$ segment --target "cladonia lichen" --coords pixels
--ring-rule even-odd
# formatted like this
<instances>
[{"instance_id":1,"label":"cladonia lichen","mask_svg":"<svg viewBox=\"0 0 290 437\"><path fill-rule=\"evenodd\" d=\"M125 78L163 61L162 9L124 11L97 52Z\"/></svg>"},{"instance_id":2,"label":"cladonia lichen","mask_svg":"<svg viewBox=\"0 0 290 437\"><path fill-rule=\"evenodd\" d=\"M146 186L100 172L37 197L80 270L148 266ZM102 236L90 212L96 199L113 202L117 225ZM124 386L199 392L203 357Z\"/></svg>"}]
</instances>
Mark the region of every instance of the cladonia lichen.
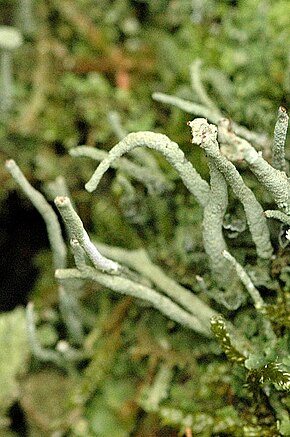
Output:
<instances>
[{"instance_id":1,"label":"cladonia lichen","mask_svg":"<svg viewBox=\"0 0 290 437\"><path fill-rule=\"evenodd\" d=\"M195 282L203 285L201 296L174 280L153 262L145 249L130 250L101 243L94 243L85 228L81 219L69 198L69 194L63 183L50 185L54 193L60 186L60 191L54 202L64 223L70 243L74 264L66 267L68 263L66 249L57 215L42 195L32 187L13 160L7 161L6 168L42 215L46 223L53 256L59 299L60 312L69 340L59 340L53 348L43 347L37 335L34 308L32 302L27 305L27 329L32 351L39 360L50 362L72 373L79 363L92 357L84 345L84 329L79 302L80 290L88 282L122 295L133 297L158 311L168 318L210 341L215 338L230 361L243 368L248 385L254 392L256 385L266 396L265 384L271 384L281 391L289 391L290 377L283 355L273 355L280 345L275 324L289 324L289 317L281 307L276 317L275 306L269 304L259 289L255 274L260 267L268 271L273 252L267 218L275 218L290 227L289 180L287 176L284 152L288 117L284 109L280 109L274 135L273 152L273 166L265 160L250 142L251 134L239 136L232 124L224 118L217 119L217 125L209 123L206 118L196 118L187 123L191 129L193 147L200 147L205 153L209 171L209 181L204 179L185 156L178 144L161 133L139 132L128 134L108 153L83 146L71 150L71 156L85 156L101 162L85 186L90 193L98 189L101 179L111 166L119 172L117 180L134 199L134 179L148 187L148 195L172 195L175 186L147 154L131 154L136 149L141 147L156 150L170 163L202 212L202 236L204 251L209 262L205 268L206 281L198 275ZM244 255L243 248L234 250L225 237L224 230L230 196L234 197L243 207L252 241L255 247L251 268L243 264ZM230 320L226 320L215 307L210 307L210 297L229 310L237 309L248 299L256 316L260 318L264 349L256 351L256 344L248 339ZM266 190L276 204L277 209L265 211L233 162L243 161L254 174L262 188ZM161 367L160 374L143 400L145 407L150 410L145 400L157 394L154 411L159 409L159 403L167 394L166 388L171 380L171 366ZM201 92L200 97L203 103L210 106L216 120L218 109ZM130 153L133 161L122 156ZM284 237L289 241L289 228ZM270 279L267 272L264 284ZM244 129L236 129L242 134Z\"/></svg>"}]
</instances>

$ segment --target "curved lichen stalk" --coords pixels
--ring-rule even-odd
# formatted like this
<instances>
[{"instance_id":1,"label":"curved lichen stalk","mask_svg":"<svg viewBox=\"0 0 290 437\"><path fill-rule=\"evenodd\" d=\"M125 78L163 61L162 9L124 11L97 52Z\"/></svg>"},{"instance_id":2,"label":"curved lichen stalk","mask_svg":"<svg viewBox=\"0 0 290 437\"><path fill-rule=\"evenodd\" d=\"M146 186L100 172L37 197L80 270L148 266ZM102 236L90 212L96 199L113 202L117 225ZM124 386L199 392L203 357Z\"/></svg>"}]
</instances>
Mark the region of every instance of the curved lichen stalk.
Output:
<instances>
[{"instance_id":1,"label":"curved lichen stalk","mask_svg":"<svg viewBox=\"0 0 290 437\"><path fill-rule=\"evenodd\" d=\"M208 125L206 119L197 119L190 123L191 127L204 123L209 135L205 136L205 132L199 132L194 128L194 142L201 145L208 153L211 178L211 189L196 171L190 162L186 160L183 153L177 144L173 142L165 135L149 132L131 133L111 150L108 155L99 165L90 180L86 185L86 189L91 192L96 189L104 173L123 155L138 147L146 147L160 151L177 171L186 186L204 209L203 232L205 249L210 259L211 267L214 274L221 286L226 286L227 281L223 280L232 269L228 262L221 254L226 247L222 232L222 223L227 203L227 192L224 177L244 206L247 219L254 243L256 244L258 256L263 259L269 259L272 254L269 232L263 210L250 189L246 186L234 165L220 154L217 139L216 126Z\"/></svg>"},{"instance_id":2,"label":"curved lichen stalk","mask_svg":"<svg viewBox=\"0 0 290 437\"><path fill-rule=\"evenodd\" d=\"M147 147L155 150L161 153L176 170L186 186L196 199L199 204L204 207L207 203L209 194L209 187L206 181L202 179L198 172L194 168L190 162L185 158L184 154L177 144L169 139L168 137L162 134L144 131L130 134L122 140L114 147L110 151L107 158L102 161L91 178L86 185L86 189L90 192L94 191L97 187L103 175L109 168L113 164L116 159L138 147Z\"/></svg>"},{"instance_id":3,"label":"curved lichen stalk","mask_svg":"<svg viewBox=\"0 0 290 437\"><path fill-rule=\"evenodd\" d=\"M60 225L57 216L52 208L41 193L34 188L28 181L14 160L11 159L6 161L6 168L23 191L44 219L47 229L48 236L52 251L54 264L54 268L64 268L66 265L66 260L67 252L64 240L63 239Z\"/></svg>"},{"instance_id":4,"label":"curved lichen stalk","mask_svg":"<svg viewBox=\"0 0 290 437\"><path fill-rule=\"evenodd\" d=\"M224 215L227 205L227 187L223 176L215 165L214 161L209 160L210 173L211 177L211 189L208 185L200 176L189 161L187 161L178 145L170 140L167 136L160 134L149 132L140 132L130 134L110 151L107 157L102 161L89 182L86 185L87 190L92 191L97 187L103 175L110 166L114 166L116 161L124 154L129 152L137 147L143 146L160 151L177 171L186 186L196 199L200 205L204 208L203 231L203 235L205 250L209 257L212 271L220 286L225 287L228 282L229 274L232 269L232 267L225 258L221 256L222 250L226 249L226 244L223 237L222 230L222 226Z\"/></svg>"},{"instance_id":5,"label":"curved lichen stalk","mask_svg":"<svg viewBox=\"0 0 290 437\"><path fill-rule=\"evenodd\" d=\"M289 198L290 194L288 178L285 172L273 167L262 157L261 153L258 153L250 143L246 140L237 136L231 128L229 120L223 119L219 121L218 132L218 138L221 143L226 144L231 147L230 148L233 159L237 155L237 158L245 160L259 181L268 191L271 194L279 209L283 210L285 213L289 214L290 210L290 205ZM283 148L279 137L278 145L279 153L284 153L284 148ZM275 161L278 161L278 151L275 147ZM281 157L280 167L284 161ZM285 136L282 135L284 139L285 141Z\"/></svg>"},{"instance_id":6,"label":"curved lichen stalk","mask_svg":"<svg viewBox=\"0 0 290 437\"><path fill-rule=\"evenodd\" d=\"M87 280L91 280L121 294L132 296L143 300L147 302L152 306L168 317L172 320L197 332L208 337L211 336L209 329L196 317L186 311L167 297L159 293L153 289L140 283L135 282L125 277L102 273L91 267L86 265L84 265L81 270L77 269L57 269L55 273L56 278L62 283L68 280L80 279Z\"/></svg>"},{"instance_id":7,"label":"curved lichen stalk","mask_svg":"<svg viewBox=\"0 0 290 437\"><path fill-rule=\"evenodd\" d=\"M222 229L223 221L228 199L226 182L223 175L218 169L213 159L209 159L210 177L210 187L200 176L189 161L188 162L177 144L164 135L150 132L139 132L130 134L113 148L105 159L100 164L91 179L86 185L87 190L92 191L97 187L103 175L110 166L114 166L116 161L124 154L129 152L137 147L143 146L160 151L177 171L186 186L196 199L201 206L204 207L203 228L203 238L205 250L209 258L211 270L217 282L220 287L227 288L232 273L235 274L231 264L221 254L227 247L223 235Z\"/></svg>"},{"instance_id":8,"label":"curved lichen stalk","mask_svg":"<svg viewBox=\"0 0 290 437\"><path fill-rule=\"evenodd\" d=\"M227 182L231 187L234 193L241 202L243 204L249 227L253 240L256 246L258 256L263 259L270 259L272 252L269 231L263 210L252 191L245 184L239 173L235 167L225 156L221 155L217 138L217 127L208 123L206 119L202 118L198 118L188 123L192 130L192 142L201 146L205 151L207 156L211 158L218 169L223 175Z\"/></svg>"},{"instance_id":9,"label":"curved lichen stalk","mask_svg":"<svg viewBox=\"0 0 290 437\"><path fill-rule=\"evenodd\" d=\"M209 158L208 160L208 164L210 172L210 186L211 188L208 202L204 209L203 218L203 242L206 253L208 253L211 270L219 286L226 287L230 280L232 283L232 273L234 273L232 267L226 259L221 256L222 251L226 250L227 246L223 234L223 224L225 212L228 204L228 198L227 185L223 175L216 167L213 160Z\"/></svg>"},{"instance_id":10,"label":"curved lichen stalk","mask_svg":"<svg viewBox=\"0 0 290 437\"><path fill-rule=\"evenodd\" d=\"M147 186L149 192L155 191L161 193L167 190L171 190L173 188L173 184L165 178L165 177L159 169L155 167L155 168L137 164L125 158L121 158L120 160L115 161L112 163L112 167L122 171ZM91 147L87 146L79 146L70 150L69 152L71 156L80 157L88 157L97 161L102 161L108 157L108 152Z\"/></svg>"},{"instance_id":11,"label":"curved lichen stalk","mask_svg":"<svg viewBox=\"0 0 290 437\"><path fill-rule=\"evenodd\" d=\"M57 196L55 199L55 204L59 211L66 225L70 235L72 239L77 240L95 267L95 268L112 273L119 273L122 269L120 265L112 261L101 255L101 254L91 241L86 231L80 218L74 209L69 198L65 196Z\"/></svg>"}]
</instances>

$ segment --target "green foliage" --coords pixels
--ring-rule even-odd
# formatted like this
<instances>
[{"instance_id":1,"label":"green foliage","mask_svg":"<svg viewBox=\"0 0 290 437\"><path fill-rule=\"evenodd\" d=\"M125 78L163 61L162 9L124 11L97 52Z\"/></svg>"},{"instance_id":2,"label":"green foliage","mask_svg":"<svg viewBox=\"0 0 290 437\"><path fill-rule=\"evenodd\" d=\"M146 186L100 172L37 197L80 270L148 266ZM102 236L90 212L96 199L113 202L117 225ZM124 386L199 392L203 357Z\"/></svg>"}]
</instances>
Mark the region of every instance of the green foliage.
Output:
<instances>
[{"instance_id":1,"label":"green foliage","mask_svg":"<svg viewBox=\"0 0 290 437\"><path fill-rule=\"evenodd\" d=\"M30 374L21 385L21 395L20 399L22 407L26 413L26 420L30 427L30 435L34 436L41 435L49 435L55 429L59 429L60 423L72 410L69 400L72 384L74 383L73 379L61 374L61 373L51 369L44 369L38 372Z\"/></svg>"},{"instance_id":2,"label":"green foliage","mask_svg":"<svg viewBox=\"0 0 290 437\"><path fill-rule=\"evenodd\" d=\"M113 434L119 437L126 437L134 427L135 418L130 409L129 403L133 401L134 387L130 381L120 381L115 379L111 380L108 377L102 385L102 389L99 393L95 395L93 399L89 404L87 411L87 418L90 425L90 429L93 434L103 437ZM126 414L126 409L128 410Z\"/></svg>"},{"instance_id":3,"label":"green foliage","mask_svg":"<svg viewBox=\"0 0 290 437\"><path fill-rule=\"evenodd\" d=\"M0 340L1 344L0 357L0 382L1 386L0 397L0 420L2 421L7 411L19 396L19 387L18 378L22 375L26 373L28 365L28 361L30 354L26 330L25 314L22 308L17 308L13 312L1 314L0 321Z\"/></svg>"}]
</instances>

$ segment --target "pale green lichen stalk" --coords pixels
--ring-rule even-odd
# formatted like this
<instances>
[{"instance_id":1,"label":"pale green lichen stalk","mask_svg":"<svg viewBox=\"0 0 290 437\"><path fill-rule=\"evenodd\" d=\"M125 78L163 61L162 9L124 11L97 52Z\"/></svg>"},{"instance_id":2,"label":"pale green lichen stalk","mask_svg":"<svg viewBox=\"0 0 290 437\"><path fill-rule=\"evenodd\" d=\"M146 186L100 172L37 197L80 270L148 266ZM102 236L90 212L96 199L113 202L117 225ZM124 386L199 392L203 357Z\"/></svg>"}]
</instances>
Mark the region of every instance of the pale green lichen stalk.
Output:
<instances>
[{"instance_id":1,"label":"pale green lichen stalk","mask_svg":"<svg viewBox=\"0 0 290 437\"><path fill-rule=\"evenodd\" d=\"M252 236L254 242L256 246L258 256L262 259L270 259L273 252L270 237L269 231L263 211L253 192L247 187L235 166L222 155L220 151L217 139L217 127L208 123L206 119L202 118L198 118L188 123L192 131L192 142L199 145L213 161L218 170L222 173L225 179L232 189L237 198L240 200L244 208L248 223Z\"/></svg>"},{"instance_id":2,"label":"pale green lichen stalk","mask_svg":"<svg viewBox=\"0 0 290 437\"><path fill-rule=\"evenodd\" d=\"M210 186L211 188L208 202L204 209L203 216L203 242L205 250L209 257L211 270L216 279L217 283L222 287L226 287L232 279L233 270L228 262L221 256L221 252L227 248L223 233L223 222L228 203L228 195L226 182L223 176L214 164L213 160L209 158L208 160L208 164L210 172Z\"/></svg>"},{"instance_id":3,"label":"pale green lichen stalk","mask_svg":"<svg viewBox=\"0 0 290 437\"><path fill-rule=\"evenodd\" d=\"M184 154L176 143L172 141L165 135L151 132L139 132L129 134L126 138L120 141L109 153L108 157L102 161L89 181L86 185L86 189L90 192L94 191L97 187L103 175L113 163L123 155L133 150L138 147L147 147L155 150L161 153L175 169L183 181L185 185L194 196L200 205L204 206L206 205L209 193L209 188L207 182L201 178L190 162L185 158Z\"/></svg>"},{"instance_id":4,"label":"pale green lichen stalk","mask_svg":"<svg viewBox=\"0 0 290 437\"><path fill-rule=\"evenodd\" d=\"M138 298L149 303L172 320L201 334L210 337L210 333L209 328L202 324L198 318L190 314L166 297L162 295L153 289L141 284L121 276L112 275L101 273L89 266L84 266L82 270L74 269L58 269L55 273L56 278L62 283L74 279L90 280L102 285L116 292Z\"/></svg>"},{"instance_id":5,"label":"pale green lichen stalk","mask_svg":"<svg viewBox=\"0 0 290 437\"><path fill-rule=\"evenodd\" d=\"M289 117L285 108L280 106L278 111L278 115L277 120L274 131L274 139L272 149L272 163L273 167L286 173L287 168L285 158L285 147L287 131L288 129Z\"/></svg>"},{"instance_id":6,"label":"pale green lichen stalk","mask_svg":"<svg viewBox=\"0 0 290 437\"><path fill-rule=\"evenodd\" d=\"M174 187L157 168L150 168L147 166L142 166L135 163L125 158L120 158L112 163L111 166L114 168L119 169L130 176L136 180L140 181L148 187L149 192L154 191L161 193L166 190L170 190ZM75 157L88 157L97 161L102 161L108 157L108 152L91 147L85 146L80 146L70 150L70 154Z\"/></svg>"},{"instance_id":7,"label":"pale green lichen stalk","mask_svg":"<svg viewBox=\"0 0 290 437\"><path fill-rule=\"evenodd\" d=\"M49 239L52 251L55 269L65 267L67 250L62 236L60 224L56 215L52 208L41 193L32 187L19 168L14 160L6 160L6 168L32 203L42 216L46 224Z\"/></svg>"},{"instance_id":8,"label":"pale green lichen stalk","mask_svg":"<svg viewBox=\"0 0 290 437\"><path fill-rule=\"evenodd\" d=\"M116 261L121 263L131 269L134 270L147 279L148 279L165 294L178 303L185 309L199 319L206 329L208 328L210 319L218 313L210 307L192 292L171 278L158 266L151 261L148 254L144 249L140 249L131 251L121 248L98 243L98 246L104 255Z\"/></svg>"},{"instance_id":9,"label":"pale green lichen stalk","mask_svg":"<svg viewBox=\"0 0 290 437\"><path fill-rule=\"evenodd\" d=\"M230 262L234 267L238 275L248 292L252 299L257 310L261 310L265 305L265 303L256 287L254 285L252 281L249 276L243 268L229 252L225 250L223 250L222 254L224 258L225 258L230 261Z\"/></svg>"},{"instance_id":10,"label":"pale green lichen stalk","mask_svg":"<svg viewBox=\"0 0 290 437\"><path fill-rule=\"evenodd\" d=\"M69 198L63 196L59 196L55 198L55 203L68 229L69 233L71 237L77 240L96 268L103 271L107 271L116 273L121 270L121 266L119 264L112 261L102 256L98 250L93 244L84 228L81 220L73 208Z\"/></svg>"},{"instance_id":11,"label":"pale green lichen stalk","mask_svg":"<svg viewBox=\"0 0 290 437\"><path fill-rule=\"evenodd\" d=\"M66 341L62 340L58 341L55 349L50 349L42 346L37 336L37 332L35 318L34 306L32 302L29 302L26 308L26 320L28 339L33 353L35 357L44 362L49 362L54 364L59 367L62 367L69 371L70 371L72 367L72 363L76 362L81 361L87 357L81 351L70 346Z\"/></svg>"},{"instance_id":12,"label":"pale green lichen stalk","mask_svg":"<svg viewBox=\"0 0 290 437\"><path fill-rule=\"evenodd\" d=\"M287 176L285 172L272 167L262 156L261 153L257 152L248 141L237 136L231 128L229 121L223 118L219 123L218 128L218 140L229 147L225 150L231 150L231 159L234 159L236 155L238 159L242 159L246 161L252 171L260 182L269 192L273 197L279 209L281 209L287 213L290 213L289 196L289 192L290 188ZM280 142L279 152L284 156L284 152ZM278 150L275 151L276 155L278 155Z\"/></svg>"}]
</instances>

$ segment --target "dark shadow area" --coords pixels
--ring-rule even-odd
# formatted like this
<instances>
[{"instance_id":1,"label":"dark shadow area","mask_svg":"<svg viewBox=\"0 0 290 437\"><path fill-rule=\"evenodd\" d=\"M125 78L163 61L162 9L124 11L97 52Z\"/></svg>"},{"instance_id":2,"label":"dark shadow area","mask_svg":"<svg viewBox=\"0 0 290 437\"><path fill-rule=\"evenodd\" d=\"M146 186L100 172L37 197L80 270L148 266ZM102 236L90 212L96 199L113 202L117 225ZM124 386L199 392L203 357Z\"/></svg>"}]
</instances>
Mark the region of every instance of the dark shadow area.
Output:
<instances>
[{"instance_id":1,"label":"dark shadow area","mask_svg":"<svg viewBox=\"0 0 290 437\"><path fill-rule=\"evenodd\" d=\"M10 429L15 432L19 434L18 435L22 437L26 437L27 435L27 427L25 421L25 417L19 403L14 403L10 409L9 414L11 421Z\"/></svg>"},{"instance_id":2,"label":"dark shadow area","mask_svg":"<svg viewBox=\"0 0 290 437\"><path fill-rule=\"evenodd\" d=\"M42 218L31 204L31 207L20 198L16 192L13 192L1 206L0 217L0 249L1 253L0 264L0 311L10 311L18 305L25 305L28 299L28 295L37 277L37 269L33 264L33 258L39 250L49 247L48 242L45 225Z\"/></svg>"}]
</instances>

